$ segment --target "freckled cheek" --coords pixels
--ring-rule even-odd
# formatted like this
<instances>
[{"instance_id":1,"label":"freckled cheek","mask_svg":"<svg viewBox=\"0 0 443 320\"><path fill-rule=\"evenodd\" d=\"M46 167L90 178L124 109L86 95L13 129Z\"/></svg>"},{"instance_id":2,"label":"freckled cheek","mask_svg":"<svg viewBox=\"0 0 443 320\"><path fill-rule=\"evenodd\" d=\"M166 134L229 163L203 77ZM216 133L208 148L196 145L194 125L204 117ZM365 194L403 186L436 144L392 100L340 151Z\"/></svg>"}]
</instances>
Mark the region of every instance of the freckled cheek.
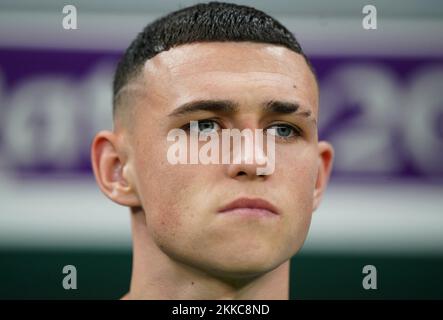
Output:
<instances>
[{"instance_id":1,"label":"freckled cheek","mask_svg":"<svg viewBox=\"0 0 443 320\"><path fill-rule=\"evenodd\" d=\"M178 230L182 230L185 222L185 218L181 206L181 194L172 188L170 189L166 188L153 186L149 188L153 191L148 194L145 194L143 198L143 205L145 212L147 225L152 235L158 239L174 238L182 233Z\"/></svg>"},{"instance_id":2,"label":"freckled cheek","mask_svg":"<svg viewBox=\"0 0 443 320\"><path fill-rule=\"evenodd\" d=\"M149 158L144 157L138 161L138 191L141 195L143 206L146 212L147 223L151 225L152 231L159 234L165 231L172 236L174 236L175 231L185 227L183 226L188 223L194 212L190 209L196 206L194 202L196 194L192 187L197 183L193 180L199 175L194 166L180 164L172 165L167 162L166 155L163 159L158 154L162 152L157 152L157 155Z\"/></svg>"},{"instance_id":3,"label":"freckled cheek","mask_svg":"<svg viewBox=\"0 0 443 320\"><path fill-rule=\"evenodd\" d=\"M150 227L152 229L152 233L158 238L167 235L174 237L176 236L176 231L180 229L182 224L181 219L180 212L173 210L169 207L158 206L151 214L146 216L147 218L147 223Z\"/></svg>"},{"instance_id":4,"label":"freckled cheek","mask_svg":"<svg viewBox=\"0 0 443 320\"><path fill-rule=\"evenodd\" d=\"M285 220L284 229L281 233L284 240L282 241L287 241L287 247L297 251L302 244L308 231L312 215L313 203L313 195L315 183L313 177L313 157L306 154L300 153L294 154L283 157L285 165L283 170L279 171L279 180L285 187L282 191L282 201L284 201L284 209L286 213Z\"/></svg>"},{"instance_id":5,"label":"freckled cheek","mask_svg":"<svg viewBox=\"0 0 443 320\"><path fill-rule=\"evenodd\" d=\"M317 159L314 155L314 153L309 150L297 152L295 148L292 152L280 152L278 160L281 163L277 164L279 180L281 180L287 189L289 198L298 203L299 207L301 203L305 203L311 205L315 183L315 176Z\"/></svg>"}]
</instances>

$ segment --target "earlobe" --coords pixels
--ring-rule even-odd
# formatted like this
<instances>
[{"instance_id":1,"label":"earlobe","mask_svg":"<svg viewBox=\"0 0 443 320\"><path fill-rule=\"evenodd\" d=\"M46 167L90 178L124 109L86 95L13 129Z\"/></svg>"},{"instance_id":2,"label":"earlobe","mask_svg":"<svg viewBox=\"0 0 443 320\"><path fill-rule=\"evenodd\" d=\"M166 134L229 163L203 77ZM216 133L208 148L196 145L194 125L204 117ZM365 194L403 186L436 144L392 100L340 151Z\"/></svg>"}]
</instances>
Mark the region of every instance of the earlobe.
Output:
<instances>
[{"instance_id":1,"label":"earlobe","mask_svg":"<svg viewBox=\"0 0 443 320\"><path fill-rule=\"evenodd\" d=\"M118 142L115 133L108 131L100 131L95 137L91 146L91 160L95 178L102 192L109 198L115 202L122 205L131 207L136 206L140 206L140 202L134 188L131 186L133 185L124 174L127 164L121 153L118 149Z\"/></svg>"},{"instance_id":2,"label":"earlobe","mask_svg":"<svg viewBox=\"0 0 443 320\"><path fill-rule=\"evenodd\" d=\"M320 204L322 196L327 186L332 169L333 160L334 156L334 152L333 148L331 144L325 141L320 141L318 144L318 153L319 151L318 160L318 169L316 183L314 191L314 196L313 209L316 210Z\"/></svg>"}]
</instances>

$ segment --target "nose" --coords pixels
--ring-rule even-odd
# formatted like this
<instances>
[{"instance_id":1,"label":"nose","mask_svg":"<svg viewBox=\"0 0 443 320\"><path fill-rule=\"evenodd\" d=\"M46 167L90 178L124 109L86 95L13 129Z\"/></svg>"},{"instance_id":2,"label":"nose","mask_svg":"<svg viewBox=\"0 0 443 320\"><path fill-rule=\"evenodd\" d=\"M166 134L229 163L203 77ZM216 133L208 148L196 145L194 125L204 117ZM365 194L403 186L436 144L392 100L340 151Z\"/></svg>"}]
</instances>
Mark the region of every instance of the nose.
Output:
<instances>
[{"instance_id":1,"label":"nose","mask_svg":"<svg viewBox=\"0 0 443 320\"><path fill-rule=\"evenodd\" d=\"M264 179L266 176L261 169L267 161L267 158L264 152L262 141L254 141L253 135L251 136L245 135L243 137L241 145L234 145L231 149L232 156L231 161L227 168L227 172L230 178L246 180L259 179Z\"/></svg>"},{"instance_id":2,"label":"nose","mask_svg":"<svg viewBox=\"0 0 443 320\"><path fill-rule=\"evenodd\" d=\"M256 179L262 179L266 177L266 175L262 174L258 174L256 170L257 166L249 164L245 164L241 163L243 164L230 164L228 170L228 174L231 178L244 180L245 179L251 180Z\"/></svg>"}]
</instances>

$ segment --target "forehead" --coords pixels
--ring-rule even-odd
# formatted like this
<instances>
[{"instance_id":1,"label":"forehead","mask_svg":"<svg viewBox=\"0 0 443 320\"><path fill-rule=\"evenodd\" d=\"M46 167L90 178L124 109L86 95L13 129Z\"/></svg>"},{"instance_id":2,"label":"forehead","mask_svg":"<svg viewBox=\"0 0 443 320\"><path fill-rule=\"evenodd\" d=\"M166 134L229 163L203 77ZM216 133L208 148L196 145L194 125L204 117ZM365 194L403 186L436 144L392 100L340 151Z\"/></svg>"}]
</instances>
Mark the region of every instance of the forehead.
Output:
<instances>
[{"instance_id":1,"label":"forehead","mask_svg":"<svg viewBox=\"0 0 443 320\"><path fill-rule=\"evenodd\" d=\"M143 74L147 98L154 106L163 105L161 110L168 112L180 105L195 100L215 99L220 100L232 100L240 104L251 105L260 100L295 100L309 108L316 114L318 102L318 90L315 78L302 56L284 47L268 44L245 42L208 42L182 45L163 52L148 60L144 65Z\"/></svg>"}]
</instances>

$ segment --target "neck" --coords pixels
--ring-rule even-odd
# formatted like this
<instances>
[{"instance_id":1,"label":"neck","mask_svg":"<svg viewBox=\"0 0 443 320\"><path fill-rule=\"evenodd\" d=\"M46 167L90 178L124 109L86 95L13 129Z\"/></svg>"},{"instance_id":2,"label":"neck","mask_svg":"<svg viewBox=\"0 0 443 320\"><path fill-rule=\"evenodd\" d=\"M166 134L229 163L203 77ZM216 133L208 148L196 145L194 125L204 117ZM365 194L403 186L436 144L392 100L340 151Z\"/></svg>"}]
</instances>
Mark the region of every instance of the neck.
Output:
<instances>
[{"instance_id":1,"label":"neck","mask_svg":"<svg viewBox=\"0 0 443 320\"><path fill-rule=\"evenodd\" d=\"M184 264L171 258L158 248L149 235L146 224L143 210L132 211L133 253L133 266L130 290L122 299L136 299L201 300L207 299L214 300L222 299L261 300L276 299L285 300L289 299L289 260L273 270L255 277L241 280L230 280L217 278L203 271Z\"/></svg>"}]
</instances>

